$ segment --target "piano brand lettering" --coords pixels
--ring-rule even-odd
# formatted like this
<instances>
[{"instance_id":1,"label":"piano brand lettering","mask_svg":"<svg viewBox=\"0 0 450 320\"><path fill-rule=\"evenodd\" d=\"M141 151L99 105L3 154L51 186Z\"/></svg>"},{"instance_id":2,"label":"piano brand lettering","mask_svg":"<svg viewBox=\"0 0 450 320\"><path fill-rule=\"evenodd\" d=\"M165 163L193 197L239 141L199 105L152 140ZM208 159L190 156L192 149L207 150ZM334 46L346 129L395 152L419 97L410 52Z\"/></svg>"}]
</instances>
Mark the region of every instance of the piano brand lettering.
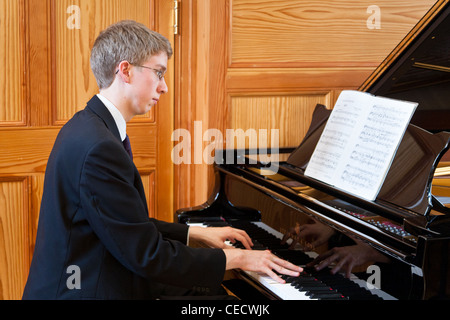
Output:
<instances>
[{"instance_id":1,"label":"piano brand lettering","mask_svg":"<svg viewBox=\"0 0 450 320\"><path fill-rule=\"evenodd\" d=\"M68 265L66 272L68 274L72 274L67 278L66 282L66 285L69 290L77 289L81 289L81 271L79 266L75 265L70 265L69 267Z\"/></svg>"},{"instance_id":2,"label":"piano brand lettering","mask_svg":"<svg viewBox=\"0 0 450 320\"><path fill-rule=\"evenodd\" d=\"M258 159L260 162L271 166L266 168L268 173L272 170L276 174L276 168L272 165L278 160L279 142L279 129L270 129L270 144L269 141L268 129L262 129L258 130L252 129L227 129L225 135L218 129L211 128L203 132L202 121L194 121L194 135L193 139L190 132L185 129L176 129L172 134L172 141L178 142L172 150L172 160L174 164L200 164L204 163L209 164L223 164L224 161L228 164L241 164L245 163L245 156L244 149L248 147L250 157L246 160L251 164L256 164ZM223 159L223 152L227 153ZM270 152L267 151L270 145Z\"/></svg>"}]
</instances>

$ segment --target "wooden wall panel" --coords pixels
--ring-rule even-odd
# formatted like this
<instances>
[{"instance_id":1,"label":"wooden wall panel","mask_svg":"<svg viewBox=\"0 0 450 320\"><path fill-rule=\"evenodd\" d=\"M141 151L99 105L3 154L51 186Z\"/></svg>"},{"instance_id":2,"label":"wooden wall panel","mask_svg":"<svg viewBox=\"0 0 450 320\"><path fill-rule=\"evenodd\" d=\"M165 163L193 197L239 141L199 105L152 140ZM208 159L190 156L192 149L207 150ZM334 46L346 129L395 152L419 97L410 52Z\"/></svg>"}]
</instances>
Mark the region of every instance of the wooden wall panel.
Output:
<instances>
[{"instance_id":1,"label":"wooden wall panel","mask_svg":"<svg viewBox=\"0 0 450 320\"><path fill-rule=\"evenodd\" d=\"M370 67L331 67L327 68L313 67L305 67L301 68L227 68L226 83L227 92L231 93L248 91L253 92L260 91L265 92L313 90L325 90L348 88L357 88L368 76L374 68Z\"/></svg>"},{"instance_id":2,"label":"wooden wall panel","mask_svg":"<svg viewBox=\"0 0 450 320\"><path fill-rule=\"evenodd\" d=\"M28 220L28 179L23 177L5 177L0 179L0 299L20 299L22 295L22 291L26 281L26 276L28 272L30 257L29 247Z\"/></svg>"},{"instance_id":3,"label":"wooden wall panel","mask_svg":"<svg viewBox=\"0 0 450 320\"><path fill-rule=\"evenodd\" d=\"M130 141L133 151L133 160L137 168L144 170L153 169L157 166L158 144L157 138L158 134L158 128L151 124L143 125L145 124L134 124L127 126L127 132L130 137Z\"/></svg>"},{"instance_id":4,"label":"wooden wall panel","mask_svg":"<svg viewBox=\"0 0 450 320\"><path fill-rule=\"evenodd\" d=\"M37 172L44 172L46 167L47 160L57 134L60 128L16 128L0 129L0 150L4 150L5 152L0 153L0 174L23 174Z\"/></svg>"},{"instance_id":5,"label":"wooden wall panel","mask_svg":"<svg viewBox=\"0 0 450 320\"><path fill-rule=\"evenodd\" d=\"M30 258L30 264L34 250L35 242L37 231L39 217L39 213L43 191L45 173L36 173L29 176L31 183L29 198L29 202L30 206L29 211L29 236Z\"/></svg>"},{"instance_id":6,"label":"wooden wall panel","mask_svg":"<svg viewBox=\"0 0 450 320\"><path fill-rule=\"evenodd\" d=\"M301 1L283 0L274 1L270 0L232 0L230 59L232 65L248 64L309 65L317 64L331 66L377 66L402 39L433 4L435 0L412 1L398 0L363 0L359 1L345 0L336 0L332 1L314 0ZM373 28L375 21L370 18L376 12L371 9L374 5L379 11L379 29Z\"/></svg>"},{"instance_id":7,"label":"wooden wall panel","mask_svg":"<svg viewBox=\"0 0 450 320\"><path fill-rule=\"evenodd\" d=\"M23 13L21 6L21 1L13 0L0 0L0 62L2 65L2 71L0 75L0 125L17 124L25 124L24 116L22 84L24 71L23 64L24 53L23 48L25 41L25 36L21 27L21 20Z\"/></svg>"},{"instance_id":8,"label":"wooden wall panel","mask_svg":"<svg viewBox=\"0 0 450 320\"><path fill-rule=\"evenodd\" d=\"M226 109L232 114L224 128L245 129L279 128L280 147L294 147L300 143L309 126L310 118L317 102L332 108L340 91L344 89L357 89L371 73L386 57L435 2L434 0L427 0L414 2L398 0L381 0L377 1L365 0L356 2L347 0L325 1L314 0L302 1L282 0L278 1L262 0L229 0L227 40L228 67L226 71L226 92L232 96ZM331 92L323 99L318 99L316 95L308 96L307 91ZM372 29L370 15L377 14L379 26Z\"/></svg>"},{"instance_id":9,"label":"wooden wall panel","mask_svg":"<svg viewBox=\"0 0 450 320\"><path fill-rule=\"evenodd\" d=\"M156 194L155 185L155 171L140 171L140 173L146 196L148 206L149 216L150 217L155 219L157 215L155 211L156 209L156 201L155 192Z\"/></svg>"},{"instance_id":10,"label":"wooden wall panel","mask_svg":"<svg viewBox=\"0 0 450 320\"><path fill-rule=\"evenodd\" d=\"M60 123L69 119L77 111L85 107L86 103L94 94L98 93L98 88L90 66L90 50L99 32L112 23L125 19L132 19L154 28L153 15L151 1L147 0L57 0L54 4L55 27L54 25L55 41L56 80L54 84L55 88L56 102L54 113L56 122ZM80 20L79 29L70 24L70 17L79 13ZM154 118L153 111L145 115L137 118Z\"/></svg>"},{"instance_id":11,"label":"wooden wall panel","mask_svg":"<svg viewBox=\"0 0 450 320\"><path fill-rule=\"evenodd\" d=\"M311 106L319 103L325 105L330 105L332 97L332 92L302 92L299 93L257 94L231 95L231 104L230 127L243 130L254 129L257 133L262 129L268 130L267 147L272 146L271 141L271 129L275 129L279 130L279 140L276 147L295 147L300 143L305 134L311 120L313 109ZM248 141L246 147L254 148L259 146L250 144Z\"/></svg>"}]
</instances>

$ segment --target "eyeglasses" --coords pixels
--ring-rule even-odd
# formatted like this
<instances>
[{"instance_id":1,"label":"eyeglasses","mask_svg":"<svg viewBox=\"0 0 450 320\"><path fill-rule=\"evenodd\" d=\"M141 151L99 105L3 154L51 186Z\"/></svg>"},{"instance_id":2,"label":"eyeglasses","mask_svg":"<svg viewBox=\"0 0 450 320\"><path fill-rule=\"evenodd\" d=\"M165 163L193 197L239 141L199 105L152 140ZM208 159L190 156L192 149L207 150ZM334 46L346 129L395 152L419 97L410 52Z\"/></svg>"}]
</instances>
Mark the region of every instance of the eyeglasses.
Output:
<instances>
[{"instance_id":1,"label":"eyeglasses","mask_svg":"<svg viewBox=\"0 0 450 320\"><path fill-rule=\"evenodd\" d=\"M135 66L148 69L153 70L157 76L160 81L163 80L166 72L161 70L152 68L150 67L138 65L135 65Z\"/></svg>"},{"instance_id":2,"label":"eyeglasses","mask_svg":"<svg viewBox=\"0 0 450 320\"><path fill-rule=\"evenodd\" d=\"M153 71L154 71L157 76L160 82L162 79L163 81L166 71L164 71L157 69L145 66L138 65L134 65L134 66L144 68L149 69ZM115 74L117 74L119 71L119 69L118 69Z\"/></svg>"}]
</instances>

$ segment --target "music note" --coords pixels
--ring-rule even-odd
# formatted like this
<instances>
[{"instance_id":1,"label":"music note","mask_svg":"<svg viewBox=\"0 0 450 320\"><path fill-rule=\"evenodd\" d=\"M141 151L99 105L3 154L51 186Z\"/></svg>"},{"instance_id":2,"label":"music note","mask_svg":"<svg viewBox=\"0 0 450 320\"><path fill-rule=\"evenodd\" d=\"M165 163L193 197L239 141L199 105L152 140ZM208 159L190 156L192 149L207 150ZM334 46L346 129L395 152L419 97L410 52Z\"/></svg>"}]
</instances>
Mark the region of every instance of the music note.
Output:
<instances>
[{"instance_id":1,"label":"music note","mask_svg":"<svg viewBox=\"0 0 450 320\"><path fill-rule=\"evenodd\" d=\"M332 111L304 174L369 200L374 200L382 184L408 124L417 106L417 103L378 97L363 92L348 90L341 93Z\"/></svg>"}]
</instances>

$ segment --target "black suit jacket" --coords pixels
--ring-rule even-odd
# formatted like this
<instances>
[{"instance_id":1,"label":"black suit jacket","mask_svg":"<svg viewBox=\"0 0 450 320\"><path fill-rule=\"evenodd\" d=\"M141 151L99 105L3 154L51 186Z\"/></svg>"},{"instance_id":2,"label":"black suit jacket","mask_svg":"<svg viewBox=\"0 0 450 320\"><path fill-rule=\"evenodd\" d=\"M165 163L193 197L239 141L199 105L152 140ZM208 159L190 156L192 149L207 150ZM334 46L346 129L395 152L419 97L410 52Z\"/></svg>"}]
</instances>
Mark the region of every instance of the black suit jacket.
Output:
<instances>
[{"instance_id":1,"label":"black suit jacket","mask_svg":"<svg viewBox=\"0 0 450 320\"><path fill-rule=\"evenodd\" d=\"M159 284L173 285L205 292L220 285L225 271L225 255L221 249L191 248L186 246L188 227L177 223L168 223L149 218L145 196L139 173L122 145L117 127L110 113L96 95L88 103L85 109L79 112L60 130L47 164L35 249L27 283L23 295L23 299L136 299L157 298ZM75 273L71 266L79 267L81 289L73 288Z\"/></svg>"}]
</instances>

